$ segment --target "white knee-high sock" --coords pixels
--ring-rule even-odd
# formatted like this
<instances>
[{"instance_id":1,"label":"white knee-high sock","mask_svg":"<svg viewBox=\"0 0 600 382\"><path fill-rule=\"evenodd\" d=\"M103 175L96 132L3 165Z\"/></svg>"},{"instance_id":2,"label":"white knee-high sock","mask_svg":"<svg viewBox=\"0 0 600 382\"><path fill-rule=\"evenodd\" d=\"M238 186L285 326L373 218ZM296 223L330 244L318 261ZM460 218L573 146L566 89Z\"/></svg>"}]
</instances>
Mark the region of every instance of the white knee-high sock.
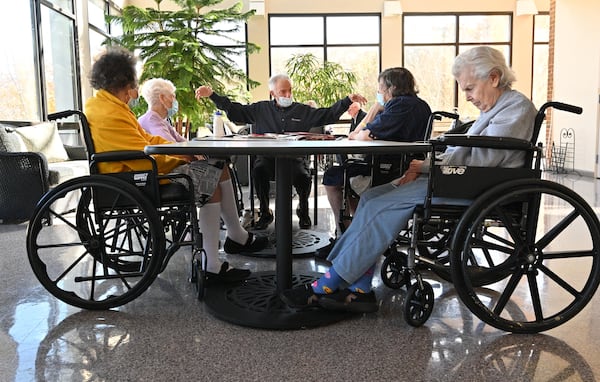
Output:
<instances>
[{"instance_id":1,"label":"white knee-high sock","mask_svg":"<svg viewBox=\"0 0 600 382\"><path fill-rule=\"evenodd\" d=\"M221 195L221 217L222 217L227 229L227 236L237 243L244 245L248 238L248 232L241 226L236 205L232 181L229 179L220 183Z\"/></svg>"},{"instance_id":2,"label":"white knee-high sock","mask_svg":"<svg viewBox=\"0 0 600 382\"><path fill-rule=\"evenodd\" d=\"M218 250L220 239L220 213L221 207L220 203L210 203L200 207L198 214L199 228L202 234L203 242L203 246L207 256L207 272L219 273L221 264L218 258Z\"/></svg>"}]
</instances>

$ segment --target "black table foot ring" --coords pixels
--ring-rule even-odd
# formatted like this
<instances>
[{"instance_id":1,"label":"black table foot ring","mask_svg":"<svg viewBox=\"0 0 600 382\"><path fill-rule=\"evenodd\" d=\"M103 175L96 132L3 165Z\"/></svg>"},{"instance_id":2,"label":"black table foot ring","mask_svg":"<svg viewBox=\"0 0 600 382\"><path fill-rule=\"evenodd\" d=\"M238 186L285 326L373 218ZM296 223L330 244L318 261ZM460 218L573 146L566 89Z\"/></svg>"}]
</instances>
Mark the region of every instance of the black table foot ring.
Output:
<instances>
[{"instance_id":1,"label":"black table foot ring","mask_svg":"<svg viewBox=\"0 0 600 382\"><path fill-rule=\"evenodd\" d=\"M206 307L211 314L218 318L238 325L266 329L299 329L327 325L354 316L354 313L329 311L318 308L313 308L305 310L296 310L289 307L279 299L276 284L276 272L256 272L243 283L211 286L207 289L204 299ZM311 275L293 275L292 281L293 287L314 281L320 275L315 273Z\"/></svg>"}]
</instances>

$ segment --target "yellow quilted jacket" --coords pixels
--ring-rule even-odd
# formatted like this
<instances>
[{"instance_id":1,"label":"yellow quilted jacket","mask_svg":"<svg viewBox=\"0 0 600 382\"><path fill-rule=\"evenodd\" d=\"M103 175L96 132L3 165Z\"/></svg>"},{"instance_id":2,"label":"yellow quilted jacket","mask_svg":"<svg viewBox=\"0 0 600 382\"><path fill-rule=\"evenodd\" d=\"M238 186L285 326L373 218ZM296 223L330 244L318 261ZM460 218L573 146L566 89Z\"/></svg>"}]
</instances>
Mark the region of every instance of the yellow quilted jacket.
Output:
<instances>
[{"instance_id":1,"label":"yellow quilted jacket","mask_svg":"<svg viewBox=\"0 0 600 382\"><path fill-rule=\"evenodd\" d=\"M148 134L139 124L134 113L130 110L129 106L107 91L101 89L96 95L87 100L85 107L85 112L90 128L95 147L96 153L121 150L143 150L146 145L154 144L171 143L161 137ZM101 163L99 169L101 173L123 172L150 169L148 161L135 160L118 162ZM153 155L157 163L159 174L166 174L176 167L186 162L176 157L167 155Z\"/></svg>"}]
</instances>

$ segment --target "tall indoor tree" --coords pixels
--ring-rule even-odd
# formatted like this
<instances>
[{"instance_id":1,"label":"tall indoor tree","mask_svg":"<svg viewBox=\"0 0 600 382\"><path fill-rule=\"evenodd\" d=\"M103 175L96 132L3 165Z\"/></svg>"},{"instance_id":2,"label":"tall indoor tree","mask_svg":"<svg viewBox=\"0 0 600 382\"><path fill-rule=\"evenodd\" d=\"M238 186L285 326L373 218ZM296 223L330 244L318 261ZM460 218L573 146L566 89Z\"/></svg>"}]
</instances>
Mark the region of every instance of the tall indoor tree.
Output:
<instances>
[{"instance_id":1,"label":"tall indoor tree","mask_svg":"<svg viewBox=\"0 0 600 382\"><path fill-rule=\"evenodd\" d=\"M242 12L242 2L221 10L216 6L224 0L172 0L179 6L179 10L163 10L159 7L164 0L154 0L156 7L143 9L136 6L126 6L119 16L107 16L107 22L121 24L124 34L107 42L111 44L118 44L138 54L143 63L140 81L155 77L159 77L171 80L176 87L180 111L178 117L192 122L192 129L210 120L210 115L214 110L214 105L210 101L197 102L194 93L197 86L208 84L219 93L227 94L240 101L248 96L247 90L259 84L250 79L243 70L237 67L232 57L243 54L250 54L260 49L257 45L236 39L232 37L255 11ZM228 43L221 45L211 43L215 38Z\"/></svg>"}]
</instances>

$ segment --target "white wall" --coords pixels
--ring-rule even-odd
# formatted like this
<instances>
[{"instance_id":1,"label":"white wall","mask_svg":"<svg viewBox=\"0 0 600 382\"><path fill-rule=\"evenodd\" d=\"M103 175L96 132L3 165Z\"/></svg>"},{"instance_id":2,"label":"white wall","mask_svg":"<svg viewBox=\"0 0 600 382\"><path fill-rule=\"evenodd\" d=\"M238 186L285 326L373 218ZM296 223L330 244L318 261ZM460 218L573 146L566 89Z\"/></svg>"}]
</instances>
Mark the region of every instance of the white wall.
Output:
<instances>
[{"instance_id":1,"label":"white wall","mask_svg":"<svg viewBox=\"0 0 600 382\"><path fill-rule=\"evenodd\" d=\"M582 174L598 177L596 159L598 148L600 121L598 104L600 91L600 38L600 2L587 0L556 0L555 60L554 65L554 100L581 106L584 114L578 115L562 112L553 112L553 137L555 142L559 142L559 136L561 128L573 128L575 132L575 153L574 168Z\"/></svg>"}]
</instances>

